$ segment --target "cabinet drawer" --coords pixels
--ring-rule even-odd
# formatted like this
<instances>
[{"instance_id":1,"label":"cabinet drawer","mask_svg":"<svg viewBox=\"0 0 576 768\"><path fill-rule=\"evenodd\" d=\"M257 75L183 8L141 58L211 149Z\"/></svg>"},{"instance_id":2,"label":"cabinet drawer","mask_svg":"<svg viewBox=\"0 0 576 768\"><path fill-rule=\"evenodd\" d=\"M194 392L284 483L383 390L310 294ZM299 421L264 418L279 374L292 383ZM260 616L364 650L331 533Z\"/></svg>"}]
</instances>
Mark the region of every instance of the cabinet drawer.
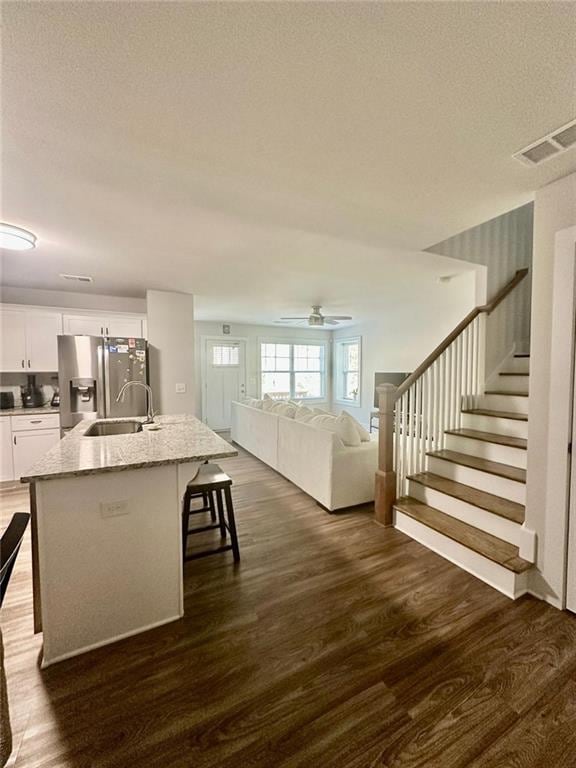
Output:
<instances>
[{"instance_id":1,"label":"cabinet drawer","mask_svg":"<svg viewBox=\"0 0 576 768\"><path fill-rule=\"evenodd\" d=\"M45 415L37 414L12 416L12 431L20 431L46 429L55 429L59 428L59 414L54 413Z\"/></svg>"}]
</instances>

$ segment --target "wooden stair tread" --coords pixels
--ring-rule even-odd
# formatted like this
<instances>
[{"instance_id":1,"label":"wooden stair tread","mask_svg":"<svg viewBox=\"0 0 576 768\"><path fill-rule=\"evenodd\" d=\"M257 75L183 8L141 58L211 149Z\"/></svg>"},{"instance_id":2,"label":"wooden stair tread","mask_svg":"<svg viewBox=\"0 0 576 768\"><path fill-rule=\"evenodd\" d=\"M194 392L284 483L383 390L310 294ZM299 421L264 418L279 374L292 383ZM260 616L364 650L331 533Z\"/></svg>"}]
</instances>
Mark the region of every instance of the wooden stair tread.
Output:
<instances>
[{"instance_id":1,"label":"wooden stair tread","mask_svg":"<svg viewBox=\"0 0 576 768\"><path fill-rule=\"evenodd\" d=\"M427 456L442 459L447 461L508 479L514 481L526 484L526 470L516 467L454 451L444 449L437 451L427 453Z\"/></svg>"},{"instance_id":2,"label":"wooden stair tread","mask_svg":"<svg viewBox=\"0 0 576 768\"><path fill-rule=\"evenodd\" d=\"M528 397L530 393L524 392L515 391L493 390L488 390L483 394L488 395L510 396L513 397Z\"/></svg>"},{"instance_id":3,"label":"wooden stair tread","mask_svg":"<svg viewBox=\"0 0 576 768\"><path fill-rule=\"evenodd\" d=\"M453 435L493 443L504 446L527 450L527 439L470 429L464 428L459 429L446 430L445 434Z\"/></svg>"},{"instance_id":4,"label":"wooden stair tread","mask_svg":"<svg viewBox=\"0 0 576 768\"><path fill-rule=\"evenodd\" d=\"M483 531L410 497L403 497L396 502L394 506L398 510L419 522L511 571L520 573L531 568L532 564L518 556L518 547Z\"/></svg>"},{"instance_id":5,"label":"wooden stair tread","mask_svg":"<svg viewBox=\"0 0 576 768\"><path fill-rule=\"evenodd\" d=\"M461 412L467 414L488 416L490 417L501 418L520 421L527 421L529 417L525 414L503 411L492 410L490 409L475 408L473 409L466 409Z\"/></svg>"},{"instance_id":6,"label":"wooden stair tread","mask_svg":"<svg viewBox=\"0 0 576 768\"><path fill-rule=\"evenodd\" d=\"M423 472L415 475L411 475L408 479L442 493L519 524L523 524L525 517L525 507L520 504L486 492L429 472Z\"/></svg>"}]
</instances>

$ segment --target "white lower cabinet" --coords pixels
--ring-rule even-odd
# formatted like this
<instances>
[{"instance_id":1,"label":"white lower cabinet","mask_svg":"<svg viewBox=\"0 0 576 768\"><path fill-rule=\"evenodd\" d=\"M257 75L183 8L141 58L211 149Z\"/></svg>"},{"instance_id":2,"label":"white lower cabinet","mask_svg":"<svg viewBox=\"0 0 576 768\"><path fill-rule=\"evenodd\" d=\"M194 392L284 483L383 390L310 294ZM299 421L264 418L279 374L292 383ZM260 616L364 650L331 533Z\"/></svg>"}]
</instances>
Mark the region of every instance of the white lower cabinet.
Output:
<instances>
[{"instance_id":1,"label":"white lower cabinet","mask_svg":"<svg viewBox=\"0 0 576 768\"><path fill-rule=\"evenodd\" d=\"M12 450L12 437L10 417L2 417L0 420L0 481L8 481L14 479L13 457Z\"/></svg>"},{"instance_id":2,"label":"white lower cabinet","mask_svg":"<svg viewBox=\"0 0 576 768\"><path fill-rule=\"evenodd\" d=\"M31 467L60 439L60 429L37 429L39 430L16 431L12 432L12 452L14 468L14 478L19 479L26 474Z\"/></svg>"}]
</instances>

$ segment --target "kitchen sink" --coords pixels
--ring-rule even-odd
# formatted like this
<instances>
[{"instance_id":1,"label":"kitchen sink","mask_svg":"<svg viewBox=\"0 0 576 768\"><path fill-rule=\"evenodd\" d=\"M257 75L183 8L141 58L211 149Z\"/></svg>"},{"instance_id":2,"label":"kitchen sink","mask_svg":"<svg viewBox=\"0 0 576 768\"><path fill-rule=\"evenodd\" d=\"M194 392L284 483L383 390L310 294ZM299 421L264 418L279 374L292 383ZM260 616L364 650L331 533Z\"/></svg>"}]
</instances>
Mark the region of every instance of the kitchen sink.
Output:
<instances>
[{"instance_id":1,"label":"kitchen sink","mask_svg":"<svg viewBox=\"0 0 576 768\"><path fill-rule=\"evenodd\" d=\"M90 426L83 436L107 436L138 433L143 431L142 423L139 421L133 421L114 422L97 422Z\"/></svg>"}]
</instances>

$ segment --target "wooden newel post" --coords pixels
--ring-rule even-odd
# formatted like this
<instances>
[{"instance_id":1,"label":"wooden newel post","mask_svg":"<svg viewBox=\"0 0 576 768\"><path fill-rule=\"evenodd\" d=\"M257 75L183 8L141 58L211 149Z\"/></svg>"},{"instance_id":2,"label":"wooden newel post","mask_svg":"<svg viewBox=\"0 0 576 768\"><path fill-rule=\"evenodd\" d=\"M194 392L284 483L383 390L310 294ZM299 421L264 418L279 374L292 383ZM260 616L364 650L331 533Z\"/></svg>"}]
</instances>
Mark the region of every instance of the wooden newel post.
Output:
<instances>
[{"instance_id":1,"label":"wooden newel post","mask_svg":"<svg viewBox=\"0 0 576 768\"><path fill-rule=\"evenodd\" d=\"M386 526L391 526L393 522L393 506L396 500L396 474L394 470L394 411L396 388L393 384L384 384L377 387L379 398L379 453L378 470L376 474L375 501L375 517L378 522Z\"/></svg>"}]
</instances>

